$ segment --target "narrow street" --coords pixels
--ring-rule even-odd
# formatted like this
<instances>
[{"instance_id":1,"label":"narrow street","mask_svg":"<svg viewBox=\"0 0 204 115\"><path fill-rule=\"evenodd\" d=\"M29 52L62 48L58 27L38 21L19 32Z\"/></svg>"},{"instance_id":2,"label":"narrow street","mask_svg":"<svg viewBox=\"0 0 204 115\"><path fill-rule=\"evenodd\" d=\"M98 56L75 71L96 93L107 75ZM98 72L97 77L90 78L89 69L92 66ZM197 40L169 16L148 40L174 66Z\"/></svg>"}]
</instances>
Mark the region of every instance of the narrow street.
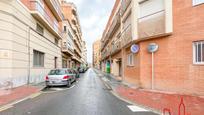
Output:
<instances>
[{"instance_id":1,"label":"narrow street","mask_svg":"<svg viewBox=\"0 0 204 115\"><path fill-rule=\"evenodd\" d=\"M81 77L77 83L74 83L72 87L68 88L61 87L57 87L46 90L39 96L21 102L15 105L11 108L7 110L2 112L1 115L156 115L156 114L138 109L136 111L132 111L127 107L132 105L122 101L110 93L100 79L91 68L85 74L81 75ZM55 91L51 90L53 89L57 90Z\"/></svg>"}]
</instances>

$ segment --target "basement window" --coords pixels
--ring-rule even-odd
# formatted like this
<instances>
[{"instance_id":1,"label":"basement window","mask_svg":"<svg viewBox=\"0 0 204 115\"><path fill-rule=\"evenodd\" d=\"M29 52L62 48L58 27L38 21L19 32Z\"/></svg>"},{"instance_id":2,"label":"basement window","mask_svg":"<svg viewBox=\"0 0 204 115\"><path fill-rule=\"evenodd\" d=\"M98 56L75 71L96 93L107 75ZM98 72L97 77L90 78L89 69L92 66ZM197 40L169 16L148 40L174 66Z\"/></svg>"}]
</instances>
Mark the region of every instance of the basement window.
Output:
<instances>
[{"instance_id":1,"label":"basement window","mask_svg":"<svg viewBox=\"0 0 204 115\"><path fill-rule=\"evenodd\" d=\"M194 64L204 64L204 41L197 41L199 42L194 42L193 45L193 60Z\"/></svg>"}]
</instances>

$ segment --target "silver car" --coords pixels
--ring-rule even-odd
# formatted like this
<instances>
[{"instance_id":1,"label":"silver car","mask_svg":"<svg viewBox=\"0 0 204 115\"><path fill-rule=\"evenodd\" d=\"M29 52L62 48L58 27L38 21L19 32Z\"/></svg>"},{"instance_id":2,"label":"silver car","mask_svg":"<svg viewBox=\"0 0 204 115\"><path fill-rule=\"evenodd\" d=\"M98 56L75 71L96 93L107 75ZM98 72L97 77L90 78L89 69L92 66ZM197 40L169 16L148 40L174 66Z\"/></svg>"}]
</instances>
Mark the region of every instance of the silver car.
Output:
<instances>
[{"instance_id":1,"label":"silver car","mask_svg":"<svg viewBox=\"0 0 204 115\"><path fill-rule=\"evenodd\" d=\"M76 80L76 76L74 72L72 71L74 70L69 69L65 68L67 69L57 69L51 70L47 76L46 77L46 85L47 87L54 86L62 86L67 85L65 86L70 87L72 82L74 82Z\"/></svg>"}]
</instances>

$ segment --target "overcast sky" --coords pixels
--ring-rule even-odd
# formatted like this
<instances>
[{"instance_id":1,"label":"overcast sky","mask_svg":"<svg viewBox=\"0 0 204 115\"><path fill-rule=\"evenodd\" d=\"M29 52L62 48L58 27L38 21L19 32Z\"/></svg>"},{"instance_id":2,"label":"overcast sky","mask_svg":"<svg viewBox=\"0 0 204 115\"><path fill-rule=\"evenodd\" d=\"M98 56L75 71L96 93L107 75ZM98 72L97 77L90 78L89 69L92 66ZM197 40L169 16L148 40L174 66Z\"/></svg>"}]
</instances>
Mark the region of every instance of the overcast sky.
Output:
<instances>
[{"instance_id":1,"label":"overcast sky","mask_svg":"<svg viewBox=\"0 0 204 115\"><path fill-rule=\"evenodd\" d=\"M92 62L92 43L97 39L99 39L102 34L103 31L108 20L108 18L111 12L115 0L67 0L68 2L72 2L75 4L76 4L78 12L81 25L82 28L83 38L86 41L87 45L88 54L87 55L88 62Z\"/></svg>"}]
</instances>

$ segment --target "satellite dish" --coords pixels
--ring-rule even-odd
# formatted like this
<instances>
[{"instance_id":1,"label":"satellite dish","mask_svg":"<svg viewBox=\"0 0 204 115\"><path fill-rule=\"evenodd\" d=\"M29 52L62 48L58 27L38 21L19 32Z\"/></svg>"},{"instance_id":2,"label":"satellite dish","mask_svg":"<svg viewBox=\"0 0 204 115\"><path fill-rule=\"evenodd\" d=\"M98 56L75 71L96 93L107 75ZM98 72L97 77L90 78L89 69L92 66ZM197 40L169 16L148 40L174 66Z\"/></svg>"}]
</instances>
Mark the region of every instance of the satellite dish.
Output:
<instances>
[{"instance_id":1,"label":"satellite dish","mask_svg":"<svg viewBox=\"0 0 204 115\"><path fill-rule=\"evenodd\" d=\"M134 43L131 47L131 52L133 53L137 53L139 50L139 45L135 44Z\"/></svg>"},{"instance_id":2,"label":"satellite dish","mask_svg":"<svg viewBox=\"0 0 204 115\"><path fill-rule=\"evenodd\" d=\"M148 46L148 51L151 53L153 53L157 51L159 47L156 43L150 43Z\"/></svg>"}]
</instances>

